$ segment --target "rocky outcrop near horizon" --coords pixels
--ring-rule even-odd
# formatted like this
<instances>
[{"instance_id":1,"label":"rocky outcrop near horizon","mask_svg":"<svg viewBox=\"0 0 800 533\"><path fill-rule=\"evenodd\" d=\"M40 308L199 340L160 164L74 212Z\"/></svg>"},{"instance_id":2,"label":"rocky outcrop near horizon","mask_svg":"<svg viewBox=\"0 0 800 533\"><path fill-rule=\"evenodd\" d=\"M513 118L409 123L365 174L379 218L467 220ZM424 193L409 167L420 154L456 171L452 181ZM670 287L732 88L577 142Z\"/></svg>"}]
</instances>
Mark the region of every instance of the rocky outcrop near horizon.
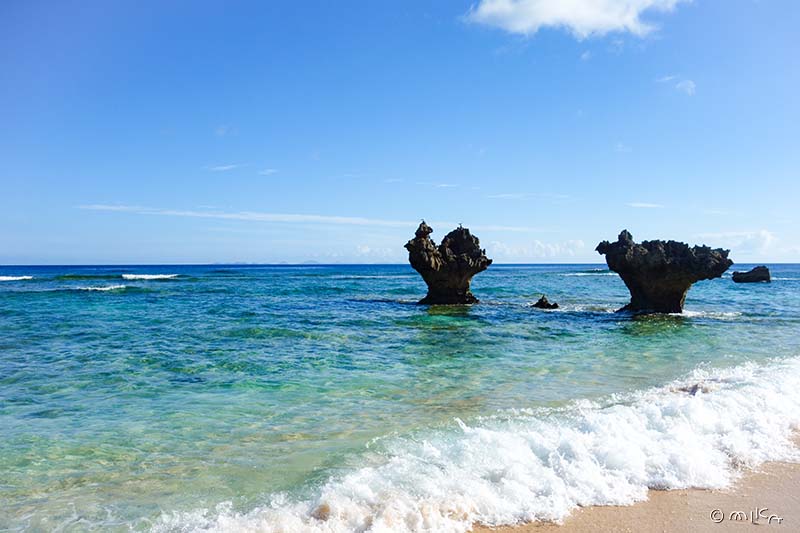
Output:
<instances>
[{"instance_id":1,"label":"rocky outcrop near horizon","mask_svg":"<svg viewBox=\"0 0 800 533\"><path fill-rule=\"evenodd\" d=\"M711 248L707 246L698 246L690 247L683 242L657 240L635 243L632 236L626 229L619 234L616 242L602 241L595 250L605 256L608 267L620 275L630 292L631 302L618 311L629 311L639 313L682 313L687 291L697 281L718 278L734 263L728 258L729 250Z\"/></svg>"},{"instance_id":2,"label":"rocky outcrop near horizon","mask_svg":"<svg viewBox=\"0 0 800 533\"><path fill-rule=\"evenodd\" d=\"M741 272L737 271L733 272L732 277L733 281L737 283L748 283L771 282L771 275L767 266L761 265L763 266L758 266L746 272Z\"/></svg>"},{"instance_id":3,"label":"rocky outcrop near horizon","mask_svg":"<svg viewBox=\"0 0 800 533\"><path fill-rule=\"evenodd\" d=\"M479 239L470 233L469 229L460 226L446 235L438 247L430 237L433 230L423 220L416 231L414 238L404 246L409 252L409 263L422 277L428 287L428 294L418 303L431 305L470 304L478 303L478 299L470 292L470 283L474 275L487 269L492 262L480 247Z\"/></svg>"},{"instance_id":4,"label":"rocky outcrop near horizon","mask_svg":"<svg viewBox=\"0 0 800 533\"><path fill-rule=\"evenodd\" d=\"M547 295L542 295L541 298L531 305L531 307L550 310L559 308L559 304L555 302L550 302L546 296Z\"/></svg>"}]
</instances>

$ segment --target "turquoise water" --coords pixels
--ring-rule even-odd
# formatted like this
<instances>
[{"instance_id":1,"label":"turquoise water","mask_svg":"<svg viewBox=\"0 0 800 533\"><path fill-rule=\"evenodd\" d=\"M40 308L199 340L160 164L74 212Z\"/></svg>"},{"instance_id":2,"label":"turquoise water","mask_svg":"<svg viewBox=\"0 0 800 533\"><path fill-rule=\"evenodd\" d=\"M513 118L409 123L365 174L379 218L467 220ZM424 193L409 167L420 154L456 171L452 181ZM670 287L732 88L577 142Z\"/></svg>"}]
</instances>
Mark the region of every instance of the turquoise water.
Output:
<instances>
[{"instance_id":1,"label":"turquoise water","mask_svg":"<svg viewBox=\"0 0 800 533\"><path fill-rule=\"evenodd\" d=\"M736 285L728 277L698 284L689 292L684 316L636 317L611 313L628 301L622 281L599 265L493 266L473 280L473 291L483 303L472 307L429 307L414 305L426 293L423 281L407 266L310 266L0 267L0 530L237 529L267 506L303 522L285 530L310 528L308 510L323 503L335 513L341 487L334 481L377 472L399 458L416 454L407 443L462 443L466 428L490 427L494 417L549 419L585 400L598 405L685 378L697 369L734 369L800 355L800 265L772 265L773 284ZM416 491L414 466L381 480L397 502ZM495 524L533 515L497 508L464 511L471 518L493 516ZM563 306L559 311L538 311L528 306L543 293ZM429 490L447 501L449 489L442 485ZM281 529L262 516L263 531ZM373 490L368 476L358 483Z\"/></svg>"}]
</instances>

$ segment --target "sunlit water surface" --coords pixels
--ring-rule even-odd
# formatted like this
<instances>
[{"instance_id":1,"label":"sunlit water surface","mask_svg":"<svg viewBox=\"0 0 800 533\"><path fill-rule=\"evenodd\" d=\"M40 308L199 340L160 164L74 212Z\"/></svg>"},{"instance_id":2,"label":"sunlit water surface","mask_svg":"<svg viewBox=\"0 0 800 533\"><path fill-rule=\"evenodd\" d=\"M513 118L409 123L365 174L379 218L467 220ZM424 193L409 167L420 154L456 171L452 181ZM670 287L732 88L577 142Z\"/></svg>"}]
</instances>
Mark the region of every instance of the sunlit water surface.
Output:
<instances>
[{"instance_id":1,"label":"sunlit water surface","mask_svg":"<svg viewBox=\"0 0 800 533\"><path fill-rule=\"evenodd\" d=\"M773 284L739 285L726 278L696 284L689 295L684 316L636 317L612 313L627 302L627 292L619 278L598 265L494 266L474 279L473 290L482 303L471 307L425 307L414 303L425 294L423 281L407 266L325 266L3 267L0 275L0 529L27 530L147 529L162 524L164 515L214 509L227 501L227 512L244 516L271 502L315 499L324 483L370 464L382 464L398 441L463 430L458 423L480 426L485 416L529 409L564 407L582 399L602 401L614 395L661 386L701 366L715 369L800 355L800 265L773 265ZM562 305L559 311L538 311L528 306L543 293Z\"/></svg>"}]
</instances>

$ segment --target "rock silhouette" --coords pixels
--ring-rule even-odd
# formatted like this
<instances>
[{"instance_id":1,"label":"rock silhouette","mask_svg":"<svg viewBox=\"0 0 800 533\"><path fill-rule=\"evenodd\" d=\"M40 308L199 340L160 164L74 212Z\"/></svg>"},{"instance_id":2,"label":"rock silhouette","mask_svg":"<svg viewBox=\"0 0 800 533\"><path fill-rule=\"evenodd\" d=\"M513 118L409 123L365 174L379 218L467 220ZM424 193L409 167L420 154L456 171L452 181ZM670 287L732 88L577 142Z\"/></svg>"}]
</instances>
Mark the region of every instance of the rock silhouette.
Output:
<instances>
[{"instance_id":1,"label":"rock silhouette","mask_svg":"<svg viewBox=\"0 0 800 533\"><path fill-rule=\"evenodd\" d=\"M555 309L559 308L559 304L555 302L550 302L545 295L542 295L540 299L532 305L532 307L542 309Z\"/></svg>"},{"instance_id":2,"label":"rock silhouette","mask_svg":"<svg viewBox=\"0 0 800 533\"><path fill-rule=\"evenodd\" d=\"M446 235L438 247L430 237L433 229L423 221L415 232L415 237L404 246L409 252L410 265L422 276L428 287L427 296L421 300L419 304L471 304L479 302L470 291L470 281L474 275L487 269L492 262L480 247L479 239L471 234L469 230L460 226Z\"/></svg>"},{"instance_id":3,"label":"rock silhouette","mask_svg":"<svg viewBox=\"0 0 800 533\"><path fill-rule=\"evenodd\" d=\"M695 246L691 248L686 243L659 240L647 241L637 244L626 229L619 234L617 242L602 241L595 250L606 257L606 262L611 270L618 273L630 291L631 302L618 311L669 313L681 313L687 293L692 284L696 282L720 277L734 263L728 258L729 250L713 249L707 246Z\"/></svg>"},{"instance_id":4,"label":"rock silhouette","mask_svg":"<svg viewBox=\"0 0 800 533\"><path fill-rule=\"evenodd\" d=\"M732 276L733 281L737 283L744 283L767 282L771 282L771 276L768 267L764 266L758 266L746 272L734 272Z\"/></svg>"}]
</instances>

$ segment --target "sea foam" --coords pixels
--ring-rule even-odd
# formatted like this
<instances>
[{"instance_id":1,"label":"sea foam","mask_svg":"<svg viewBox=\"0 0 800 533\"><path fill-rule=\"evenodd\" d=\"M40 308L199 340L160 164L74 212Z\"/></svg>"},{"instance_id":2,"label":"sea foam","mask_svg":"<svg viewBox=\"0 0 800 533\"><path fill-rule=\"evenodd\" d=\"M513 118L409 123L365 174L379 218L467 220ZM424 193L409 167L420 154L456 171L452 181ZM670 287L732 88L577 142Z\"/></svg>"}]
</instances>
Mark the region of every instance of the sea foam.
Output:
<instances>
[{"instance_id":1,"label":"sea foam","mask_svg":"<svg viewBox=\"0 0 800 533\"><path fill-rule=\"evenodd\" d=\"M179 276L177 274L122 274L122 278L126 280L160 280L173 279Z\"/></svg>"},{"instance_id":2,"label":"sea foam","mask_svg":"<svg viewBox=\"0 0 800 533\"><path fill-rule=\"evenodd\" d=\"M761 365L749 364L722 370L698 369L686 378L658 388L608 398L602 402L579 401L560 409L521 409L469 421L455 420L450 427L402 438L390 437L373 442L364 453L363 467L330 478L305 501L291 501L284 495L273 495L268 504L245 513L236 512L229 503L208 509L163 514L154 531L257 531L261 532L428 531L465 532L475 523L498 525L538 520L559 522L579 505L627 505L646 498L648 489L721 488L731 484L744 467L753 467L767 460L800 460L800 455L792 443L792 432L800 427L800 357Z\"/></svg>"},{"instance_id":3,"label":"sea foam","mask_svg":"<svg viewBox=\"0 0 800 533\"><path fill-rule=\"evenodd\" d=\"M31 276L0 276L0 282L5 281L20 281L31 280L34 278Z\"/></svg>"},{"instance_id":4,"label":"sea foam","mask_svg":"<svg viewBox=\"0 0 800 533\"><path fill-rule=\"evenodd\" d=\"M103 292L108 291L112 291L126 289L127 287L126 285L118 284L119 285L101 286L91 286L77 287L73 290L86 291L99 291Z\"/></svg>"}]
</instances>

